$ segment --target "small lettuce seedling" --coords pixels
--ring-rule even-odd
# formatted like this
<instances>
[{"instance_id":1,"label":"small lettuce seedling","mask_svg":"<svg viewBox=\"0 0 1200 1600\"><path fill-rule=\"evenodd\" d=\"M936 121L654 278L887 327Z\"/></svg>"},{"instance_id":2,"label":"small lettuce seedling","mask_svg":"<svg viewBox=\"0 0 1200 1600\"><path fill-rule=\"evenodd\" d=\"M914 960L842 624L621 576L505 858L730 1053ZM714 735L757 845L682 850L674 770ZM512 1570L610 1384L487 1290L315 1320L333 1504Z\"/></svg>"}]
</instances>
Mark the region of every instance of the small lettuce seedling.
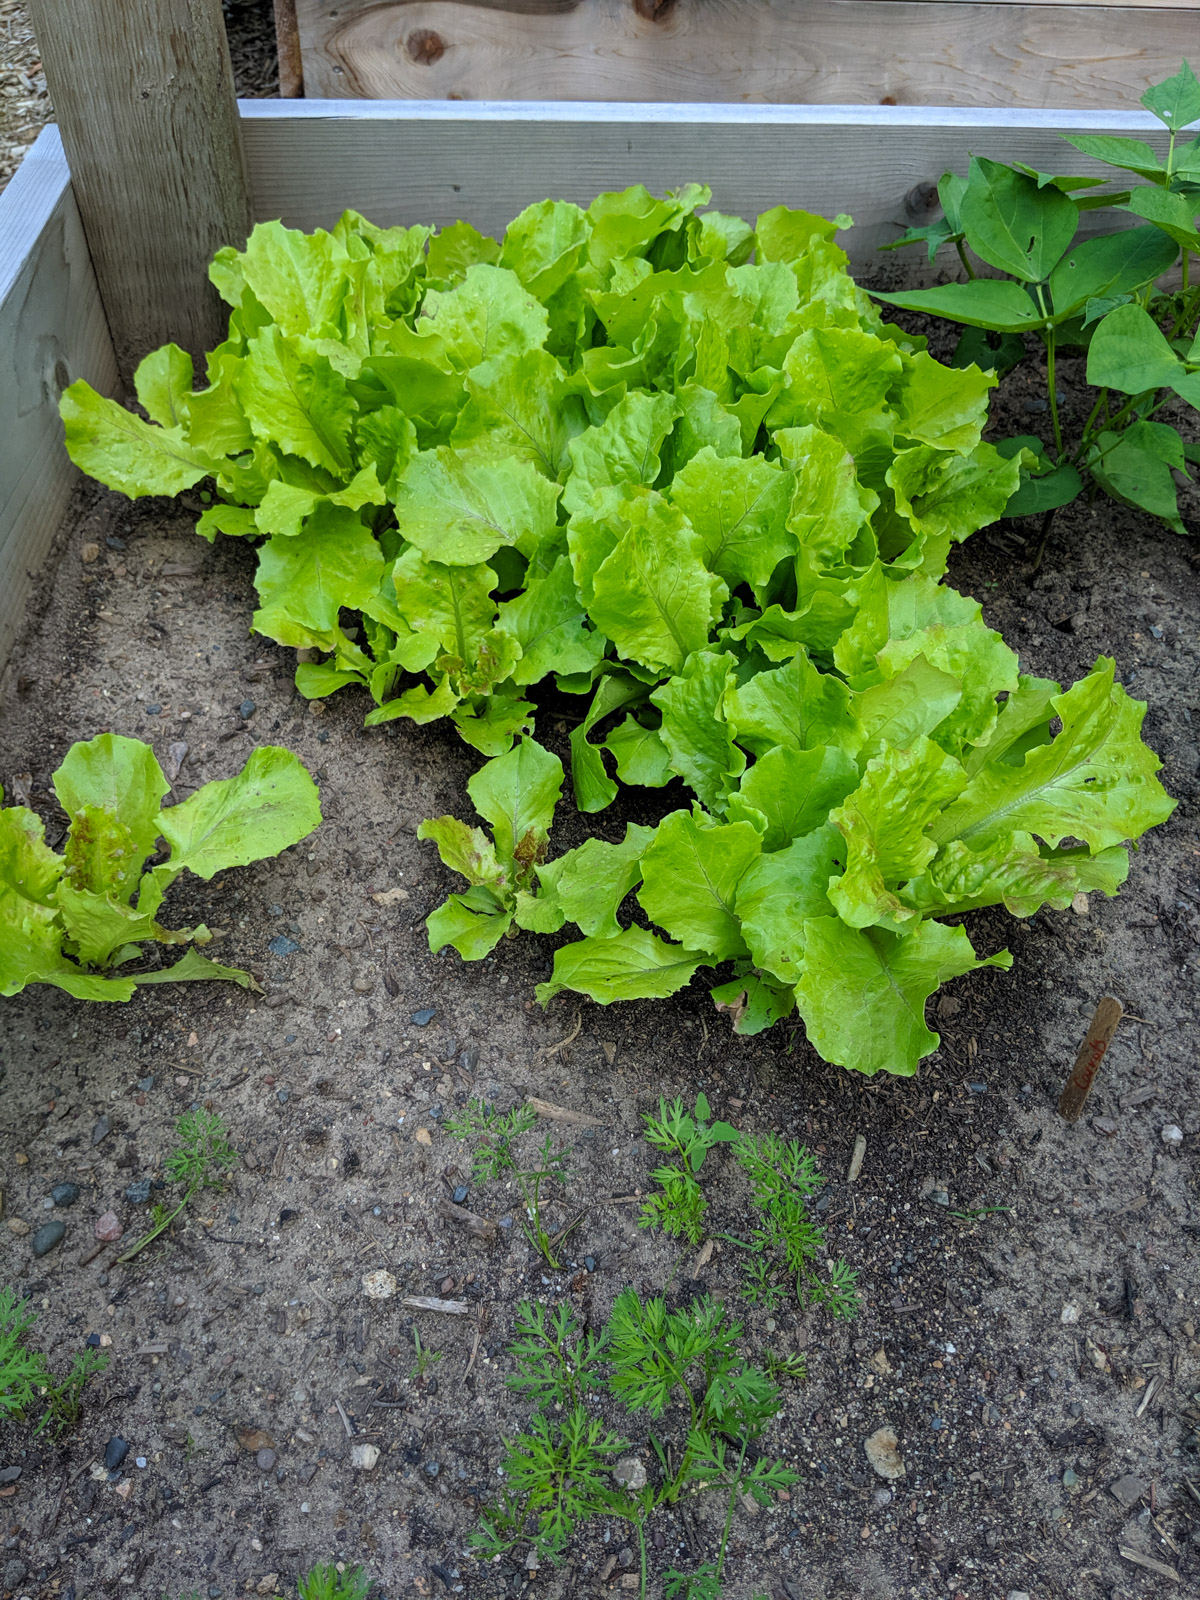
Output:
<instances>
[{"instance_id":1,"label":"small lettuce seedling","mask_svg":"<svg viewBox=\"0 0 1200 1600\"><path fill-rule=\"evenodd\" d=\"M253 988L249 974L206 958L195 948L213 937L205 926L170 930L156 920L167 889L185 869L206 880L228 868L274 856L309 834L321 821L317 787L296 755L279 747L258 747L237 776L207 783L179 805L159 809L170 787L151 748L140 741L108 733L72 747L53 778L55 792L70 821L62 856L45 843L43 821L27 807L0 808L0 995L13 996L32 983L49 983L80 999L127 1001L141 984L180 980L228 979ZM146 943L193 946L173 966L149 972L116 972L142 957ZM166 842L166 859L142 871L145 861L157 852L160 838Z\"/></svg>"}]
</instances>

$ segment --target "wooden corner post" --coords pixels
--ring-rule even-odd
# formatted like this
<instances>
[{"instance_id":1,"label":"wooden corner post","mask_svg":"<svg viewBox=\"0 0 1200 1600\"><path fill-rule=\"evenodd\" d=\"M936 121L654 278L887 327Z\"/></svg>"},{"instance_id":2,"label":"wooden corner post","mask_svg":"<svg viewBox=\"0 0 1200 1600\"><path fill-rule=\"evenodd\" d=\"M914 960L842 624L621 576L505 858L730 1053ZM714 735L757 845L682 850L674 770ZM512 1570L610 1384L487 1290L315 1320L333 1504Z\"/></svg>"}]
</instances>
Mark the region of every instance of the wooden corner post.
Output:
<instances>
[{"instance_id":1,"label":"wooden corner post","mask_svg":"<svg viewBox=\"0 0 1200 1600\"><path fill-rule=\"evenodd\" d=\"M252 218L221 0L30 0L30 11L101 296L123 380L128 382L141 356L170 339L198 356L224 338L225 315L206 274L209 261L221 245L243 246Z\"/></svg>"}]
</instances>

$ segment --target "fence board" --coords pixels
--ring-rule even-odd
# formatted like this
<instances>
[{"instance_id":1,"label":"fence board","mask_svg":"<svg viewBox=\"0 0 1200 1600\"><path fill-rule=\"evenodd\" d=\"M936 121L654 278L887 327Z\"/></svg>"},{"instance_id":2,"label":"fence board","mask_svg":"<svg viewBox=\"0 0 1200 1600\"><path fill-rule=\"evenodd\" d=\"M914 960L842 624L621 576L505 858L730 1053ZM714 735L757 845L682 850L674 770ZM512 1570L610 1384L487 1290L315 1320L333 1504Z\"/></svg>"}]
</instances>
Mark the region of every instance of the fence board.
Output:
<instances>
[{"instance_id":1,"label":"fence board","mask_svg":"<svg viewBox=\"0 0 1200 1600\"><path fill-rule=\"evenodd\" d=\"M116 364L57 129L45 128L0 198L0 380L0 665L4 661L20 625L36 574L54 537L77 479L65 454L57 403L62 387L81 376L108 394L116 387Z\"/></svg>"},{"instance_id":2,"label":"fence board","mask_svg":"<svg viewBox=\"0 0 1200 1600\"><path fill-rule=\"evenodd\" d=\"M1005 0L984 4L923 0L650 0L407 0L379 5L378 0L296 0L307 94L320 97L669 101L1134 107L1147 85L1174 73L1200 37L1200 11L1180 4L1054 5Z\"/></svg>"}]
</instances>

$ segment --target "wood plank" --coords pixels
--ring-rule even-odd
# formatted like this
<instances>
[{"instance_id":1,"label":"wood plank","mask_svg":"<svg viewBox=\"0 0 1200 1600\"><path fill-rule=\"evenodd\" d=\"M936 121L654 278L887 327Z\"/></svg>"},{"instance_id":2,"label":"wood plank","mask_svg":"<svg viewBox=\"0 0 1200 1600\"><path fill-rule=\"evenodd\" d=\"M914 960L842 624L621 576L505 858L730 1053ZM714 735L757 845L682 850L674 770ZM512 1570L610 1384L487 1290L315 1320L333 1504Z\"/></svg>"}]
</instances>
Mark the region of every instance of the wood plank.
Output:
<instances>
[{"instance_id":1,"label":"wood plank","mask_svg":"<svg viewBox=\"0 0 1200 1600\"><path fill-rule=\"evenodd\" d=\"M76 378L85 378L104 393L113 393L117 381L116 364L57 128L45 128L0 198L0 386L0 646L0 666L5 661L21 625L36 574L49 549L78 478L65 453L57 404L61 389Z\"/></svg>"},{"instance_id":2,"label":"wood plank","mask_svg":"<svg viewBox=\"0 0 1200 1600\"><path fill-rule=\"evenodd\" d=\"M943 0L680 0L665 5L624 0L492 0L468 5L455 0L339 0L296 0L307 94L314 97L679 101L1133 107L1148 85L1178 71L1181 59L1197 49L1197 12L1165 4L1128 9L1095 4L947 3Z\"/></svg>"},{"instance_id":3,"label":"wood plank","mask_svg":"<svg viewBox=\"0 0 1200 1600\"><path fill-rule=\"evenodd\" d=\"M229 55L220 0L29 0L31 14L119 364L126 379L143 353L171 338L197 355L220 339L225 318L218 297L206 279L207 264L221 244L243 244L250 218Z\"/></svg>"},{"instance_id":4,"label":"wood plank","mask_svg":"<svg viewBox=\"0 0 1200 1600\"><path fill-rule=\"evenodd\" d=\"M279 217L296 228L330 227L344 208L353 207L382 225L432 222L445 227L461 217L498 236L520 208L549 196L587 205L597 193L642 182L657 193L695 179L711 185L715 207L749 217L782 202L831 216L847 210L857 225L839 238L859 274L891 283L928 281L931 272L922 249L880 256L876 250L915 222L931 219L937 179L949 167L965 169L967 151L1048 169L1063 163L1083 173L1103 170L1062 144L1060 132L1147 133L1165 150L1160 126L1146 113L994 112L931 108L664 106L537 104L479 105L331 100L294 102L242 101L243 131L256 218ZM1115 220L1098 211L1085 214L1085 222L1099 232L1113 228Z\"/></svg>"}]
</instances>

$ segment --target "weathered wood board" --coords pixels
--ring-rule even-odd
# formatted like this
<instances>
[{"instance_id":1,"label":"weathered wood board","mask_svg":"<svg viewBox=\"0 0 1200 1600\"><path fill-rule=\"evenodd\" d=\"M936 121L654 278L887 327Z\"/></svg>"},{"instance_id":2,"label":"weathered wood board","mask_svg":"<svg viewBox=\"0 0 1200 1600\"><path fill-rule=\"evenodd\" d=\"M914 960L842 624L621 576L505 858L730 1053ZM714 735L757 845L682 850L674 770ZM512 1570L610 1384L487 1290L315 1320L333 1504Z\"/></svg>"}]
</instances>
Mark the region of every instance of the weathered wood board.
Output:
<instances>
[{"instance_id":1,"label":"weathered wood board","mask_svg":"<svg viewBox=\"0 0 1200 1600\"><path fill-rule=\"evenodd\" d=\"M45 128L0 198L0 665L4 661L22 619L34 578L60 524L77 477L65 453L57 404L62 388L81 376L107 394L116 389L116 363L57 128Z\"/></svg>"},{"instance_id":2,"label":"weathered wood board","mask_svg":"<svg viewBox=\"0 0 1200 1600\"><path fill-rule=\"evenodd\" d=\"M349 206L382 225L429 221L443 227L461 218L498 236L520 208L549 196L587 204L600 192L642 183L657 193L693 180L711 185L715 207L750 218L781 202L831 216L847 211L856 225L838 238L859 275L894 274L910 284L928 280L930 270L923 249L879 256L878 247L937 213L936 182L946 168L964 169L967 150L1048 170L1066 159L1071 171L1103 171L1062 143L1060 132L1162 135L1161 127L1146 113L995 112L928 108L737 107L725 105L462 104L457 102L242 101L243 137L255 215L307 229L330 225ZM1085 212L1085 222L1102 232L1116 225L1110 213Z\"/></svg>"},{"instance_id":3,"label":"weathered wood board","mask_svg":"<svg viewBox=\"0 0 1200 1600\"><path fill-rule=\"evenodd\" d=\"M1200 53L1200 9L1170 0L1159 3L1054 5L1012 0L733 0L390 0L296 0L305 93L314 97L498 99L1056 107L1135 107L1146 86L1176 72L1183 57Z\"/></svg>"}]
</instances>

